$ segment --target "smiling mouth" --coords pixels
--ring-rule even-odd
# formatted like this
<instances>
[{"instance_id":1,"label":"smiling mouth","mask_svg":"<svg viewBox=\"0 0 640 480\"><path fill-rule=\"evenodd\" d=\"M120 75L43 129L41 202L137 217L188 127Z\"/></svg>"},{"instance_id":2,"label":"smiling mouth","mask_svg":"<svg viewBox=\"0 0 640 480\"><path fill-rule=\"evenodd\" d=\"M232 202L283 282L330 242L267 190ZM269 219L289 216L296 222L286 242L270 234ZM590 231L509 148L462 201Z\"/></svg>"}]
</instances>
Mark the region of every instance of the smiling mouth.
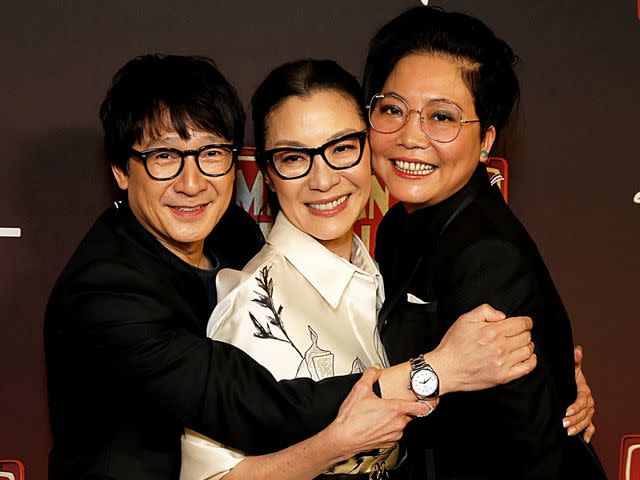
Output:
<instances>
[{"instance_id":1,"label":"smiling mouth","mask_svg":"<svg viewBox=\"0 0 640 480\"><path fill-rule=\"evenodd\" d=\"M196 215L203 211L207 206L207 204L203 204L192 207L184 206L170 206L170 208L179 214L186 215Z\"/></svg>"},{"instance_id":2,"label":"smiling mouth","mask_svg":"<svg viewBox=\"0 0 640 480\"><path fill-rule=\"evenodd\" d=\"M349 195L344 195L332 201L324 203L307 203L306 205L310 208L317 210L323 211L330 210L334 209L343 204L347 199Z\"/></svg>"},{"instance_id":3,"label":"smiling mouth","mask_svg":"<svg viewBox=\"0 0 640 480\"><path fill-rule=\"evenodd\" d=\"M438 168L436 166L424 163L418 162L414 162L395 160L391 160L394 168L403 173L411 175L424 176L428 175L435 171Z\"/></svg>"}]
</instances>

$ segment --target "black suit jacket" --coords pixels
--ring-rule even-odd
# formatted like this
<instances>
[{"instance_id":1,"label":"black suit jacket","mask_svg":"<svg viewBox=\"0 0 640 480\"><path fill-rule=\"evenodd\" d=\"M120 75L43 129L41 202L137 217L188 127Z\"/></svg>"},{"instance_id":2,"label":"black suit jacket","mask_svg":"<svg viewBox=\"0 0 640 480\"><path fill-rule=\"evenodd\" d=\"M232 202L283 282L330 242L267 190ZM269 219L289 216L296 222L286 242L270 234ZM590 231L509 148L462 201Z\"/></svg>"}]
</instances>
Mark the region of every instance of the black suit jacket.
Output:
<instances>
[{"instance_id":1,"label":"black suit jacket","mask_svg":"<svg viewBox=\"0 0 640 480\"><path fill-rule=\"evenodd\" d=\"M534 320L533 336L539 364L533 373L507 385L479 392L447 394L431 417L414 423L407 435L411 456L420 474L415 478L422 478L426 469L436 479L532 479L603 478L598 461L579 438L568 438L562 426L563 412L576 398L573 358L573 342L569 319L547 270L532 239L504 202L498 189L490 186L485 169L481 164L466 185L458 192L440 204L408 214L400 204L393 207L383 219L378 232L376 254L385 282L387 300L379 318L379 329L392 364L436 347L446 331L458 316L486 302L508 315L530 315ZM410 303L407 299L409 292L427 304Z\"/></svg>"},{"instance_id":2,"label":"black suit jacket","mask_svg":"<svg viewBox=\"0 0 640 480\"><path fill-rule=\"evenodd\" d=\"M276 382L270 373L237 348L205 338L205 328L210 313L204 284L195 270L172 254L138 223L126 203L103 214L82 241L55 286L46 311L45 342L50 412L54 444L50 457L50 479L100 478L141 480L178 478L180 463L180 436L185 426L252 454L278 450L318 431L334 418L339 406L357 378L349 376L318 383L308 380ZM258 250L264 240L252 219L238 208L231 207L206 243L206 248L217 256L225 266L240 268Z\"/></svg>"}]
</instances>

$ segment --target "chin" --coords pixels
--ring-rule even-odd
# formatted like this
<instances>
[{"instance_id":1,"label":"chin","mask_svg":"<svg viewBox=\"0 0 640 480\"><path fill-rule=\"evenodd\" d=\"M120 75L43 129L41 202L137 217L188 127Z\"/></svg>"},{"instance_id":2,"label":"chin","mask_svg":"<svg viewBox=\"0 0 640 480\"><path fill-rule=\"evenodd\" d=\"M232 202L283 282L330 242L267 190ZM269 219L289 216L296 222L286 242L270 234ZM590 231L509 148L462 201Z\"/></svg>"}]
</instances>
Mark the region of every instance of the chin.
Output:
<instances>
[{"instance_id":1,"label":"chin","mask_svg":"<svg viewBox=\"0 0 640 480\"><path fill-rule=\"evenodd\" d=\"M198 226L199 227L188 226L190 227L177 229L171 233L172 239L176 242L184 244L190 244L199 242L204 240L208 235L212 231L206 228Z\"/></svg>"},{"instance_id":2,"label":"chin","mask_svg":"<svg viewBox=\"0 0 640 480\"><path fill-rule=\"evenodd\" d=\"M401 188L397 189L399 193L394 193L390 187L390 194L400 202L404 203L420 205L427 204L433 201L435 194L432 192L424 191L419 189L405 188Z\"/></svg>"},{"instance_id":3,"label":"chin","mask_svg":"<svg viewBox=\"0 0 640 480\"><path fill-rule=\"evenodd\" d=\"M338 230L334 229L324 229L313 232L310 232L310 235L319 240L324 241L331 241L336 240L341 238L349 232L351 231L351 227L346 229L342 229Z\"/></svg>"}]
</instances>

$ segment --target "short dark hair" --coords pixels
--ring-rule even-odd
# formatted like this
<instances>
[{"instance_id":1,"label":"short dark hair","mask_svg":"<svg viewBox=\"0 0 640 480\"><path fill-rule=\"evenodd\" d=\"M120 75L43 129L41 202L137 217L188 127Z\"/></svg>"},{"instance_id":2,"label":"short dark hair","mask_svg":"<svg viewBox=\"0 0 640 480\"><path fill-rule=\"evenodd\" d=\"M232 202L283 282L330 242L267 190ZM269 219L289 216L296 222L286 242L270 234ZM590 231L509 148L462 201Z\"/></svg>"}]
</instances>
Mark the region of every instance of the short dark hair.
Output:
<instances>
[{"instance_id":1,"label":"short dark hair","mask_svg":"<svg viewBox=\"0 0 640 480\"><path fill-rule=\"evenodd\" d=\"M253 125L256 148L256 160L261 171L265 173L267 169L266 162L263 155L267 130L267 121L270 114L289 97L308 97L314 93L322 91L334 91L353 101L354 106L365 123L367 118L361 86L356 78L334 61L330 60L310 59L302 59L283 64L272 70L258 87L251 100ZM273 193L269 191L269 204L274 217L279 209L277 198Z\"/></svg>"},{"instance_id":2,"label":"short dark hair","mask_svg":"<svg viewBox=\"0 0 640 480\"><path fill-rule=\"evenodd\" d=\"M439 7L418 6L401 14L383 26L374 36L370 42L363 75L364 94L367 100L381 91L386 80L399 60L411 54L432 54L448 56L460 62L462 78L474 98L474 106L480 122L482 137L492 124L498 133L506 123L519 100L519 86L515 70L518 58L506 42L500 39L481 21L464 13L448 12Z\"/></svg>"},{"instance_id":3,"label":"short dark hair","mask_svg":"<svg viewBox=\"0 0 640 480\"><path fill-rule=\"evenodd\" d=\"M189 139L189 128L196 128L215 133L239 147L243 144L245 113L235 90L220 72L212 60L206 57L148 54L130 60L116 73L100 109L100 118L103 124L105 149L110 163L127 173L130 146L141 140L145 133L155 135L164 127L167 113L170 117L171 125L182 139Z\"/></svg>"}]
</instances>

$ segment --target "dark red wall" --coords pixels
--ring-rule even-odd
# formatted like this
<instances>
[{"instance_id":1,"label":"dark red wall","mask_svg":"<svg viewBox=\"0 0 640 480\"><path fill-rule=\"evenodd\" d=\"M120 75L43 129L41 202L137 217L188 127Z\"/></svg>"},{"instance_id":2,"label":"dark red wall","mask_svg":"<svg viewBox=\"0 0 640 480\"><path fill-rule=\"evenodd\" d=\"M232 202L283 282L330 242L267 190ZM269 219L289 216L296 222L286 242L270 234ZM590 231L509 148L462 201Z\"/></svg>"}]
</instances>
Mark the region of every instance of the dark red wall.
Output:
<instances>
[{"instance_id":1,"label":"dark red wall","mask_svg":"<svg viewBox=\"0 0 640 480\"><path fill-rule=\"evenodd\" d=\"M354 73L359 73L368 38L378 25L416 2L372 0L223 1L113 0L108 2L22 0L2 3L0 38L0 122L2 187L0 191L0 227L22 227L22 238L0 238L0 377L3 384L0 406L0 458L17 457L25 461L28 478L45 478L49 440L41 332L46 298L55 279L83 233L112 199L112 187L103 162L97 110L113 72L129 58L147 52L211 55L237 87L245 102L266 71L275 64L302 56L335 58ZM510 160L510 203L537 241L573 319L575 338L586 350L585 368L598 403L597 432L594 442L612 478L616 475L618 439L625 433L640 433L638 323L640 255L640 206L632 201L640 186L640 147L638 121L640 113L640 24L636 0L537 0L533 1L492 0L434 0L430 2L479 16L507 40L522 58L520 73L523 95L518 125L509 134L502 153Z\"/></svg>"}]
</instances>

